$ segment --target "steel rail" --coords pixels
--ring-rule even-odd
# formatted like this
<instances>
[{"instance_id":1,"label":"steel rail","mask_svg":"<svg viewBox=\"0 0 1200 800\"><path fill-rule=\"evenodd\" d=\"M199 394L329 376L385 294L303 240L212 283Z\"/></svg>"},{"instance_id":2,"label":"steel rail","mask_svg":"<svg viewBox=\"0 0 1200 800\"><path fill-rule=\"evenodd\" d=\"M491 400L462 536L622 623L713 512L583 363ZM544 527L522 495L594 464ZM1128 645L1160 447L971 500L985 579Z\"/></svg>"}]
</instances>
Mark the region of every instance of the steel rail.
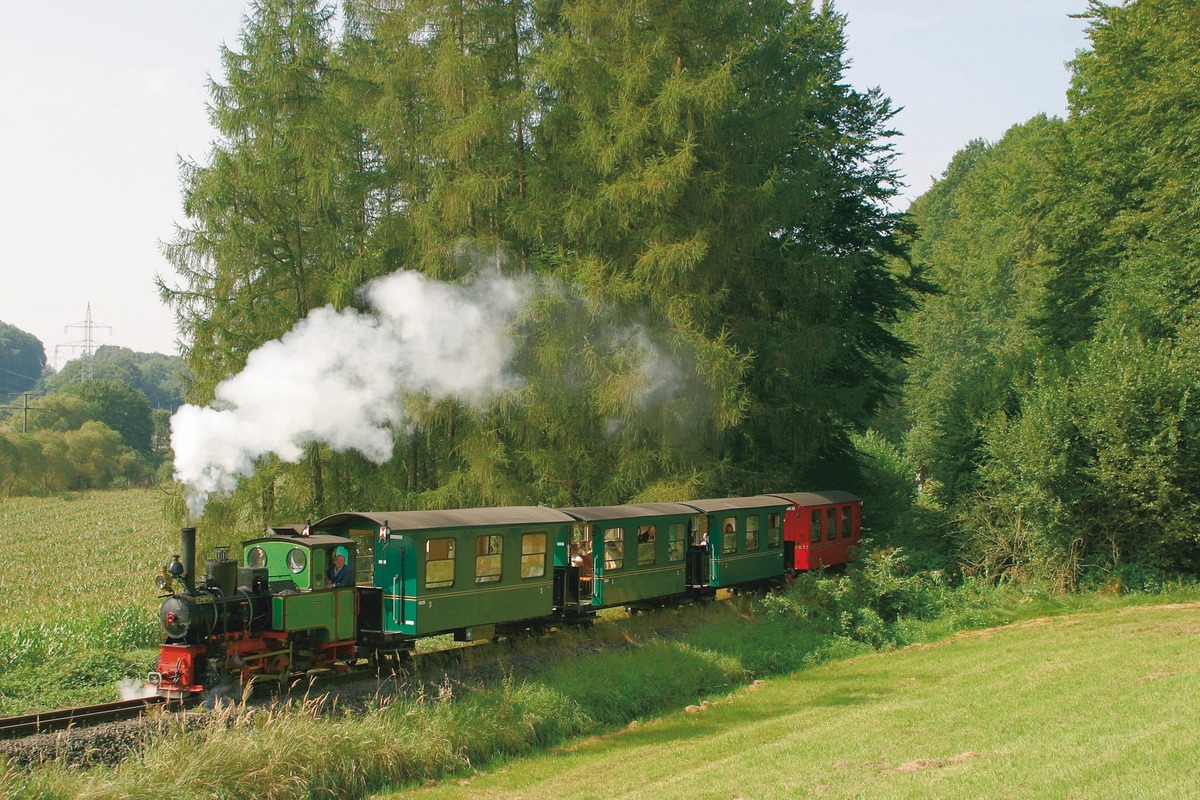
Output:
<instances>
[{"instance_id":1,"label":"steel rail","mask_svg":"<svg viewBox=\"0 0 1200 800\"><path fill-rule=\"evenodd\" d=\"M108 722L139 717L152 707L183 707L181 700L162 697L150 697L37 713L0 719L0 738L17 738L33 734L60 730L72 727L88 727Z\"/></svg>"}]
</instances>

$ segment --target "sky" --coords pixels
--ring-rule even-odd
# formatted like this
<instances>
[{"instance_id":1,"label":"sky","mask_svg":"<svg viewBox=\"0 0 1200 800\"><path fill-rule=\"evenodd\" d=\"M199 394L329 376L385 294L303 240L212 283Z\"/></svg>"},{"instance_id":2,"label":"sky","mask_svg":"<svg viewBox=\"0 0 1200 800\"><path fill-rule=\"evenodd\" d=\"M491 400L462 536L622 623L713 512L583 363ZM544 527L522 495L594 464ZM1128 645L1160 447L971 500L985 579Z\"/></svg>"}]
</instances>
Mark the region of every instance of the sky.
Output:
<instances>
[{"instance_id":1,"label":"sky","mask_svg":"<svg viewBox=\"0 0 1200 800\"><path fill-rule=\"evenodd\" d=\"M222 42L236 49L246 0L0 0L0 219L0 320L30 333L44 342L49 363L58 368L83 351L89 310L93 345L116 345L144 352L177 353L173 312L160 301L154 278L177 281L160 248L183 222L179 159L205 162L215 135L208 121L208 78L222 79L219 51ZM836 9L847 16L848 80L858 88L880 87L897 108L897 166L907 185L898 207L927 190L957 151L975 137L996 142L1008 128L1040 113L1065 116L1070 59L1086 45L1085 21L1069 17L1086 10L1088 0L835 0Z\"/></svg>"}]
</instances>

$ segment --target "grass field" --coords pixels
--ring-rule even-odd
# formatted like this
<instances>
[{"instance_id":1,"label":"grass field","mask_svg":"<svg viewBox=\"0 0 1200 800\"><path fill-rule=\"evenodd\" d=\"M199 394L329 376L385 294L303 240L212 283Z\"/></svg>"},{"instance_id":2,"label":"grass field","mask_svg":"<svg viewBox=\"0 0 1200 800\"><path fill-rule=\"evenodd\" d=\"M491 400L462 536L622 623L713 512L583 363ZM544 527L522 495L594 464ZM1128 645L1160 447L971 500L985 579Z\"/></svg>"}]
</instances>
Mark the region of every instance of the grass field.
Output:
<instances>
[{"instance_id":1,"label":"grass field","mask_svg":"<svg viewBox=\"0 0 1200 800\"><path fill-rule=\"evenodd\" d=\"M1043 619L953 637L936 644L830 664L762 683L704 708L694 708L565 746L553 754L510 762L503 768L422 789L377 796L426 800L545 798L614 798L657 800L767 800L802 797L938 798L1200 798L1200 604L1170 606L1132 607Z\"/></svg>"}]
</instances>

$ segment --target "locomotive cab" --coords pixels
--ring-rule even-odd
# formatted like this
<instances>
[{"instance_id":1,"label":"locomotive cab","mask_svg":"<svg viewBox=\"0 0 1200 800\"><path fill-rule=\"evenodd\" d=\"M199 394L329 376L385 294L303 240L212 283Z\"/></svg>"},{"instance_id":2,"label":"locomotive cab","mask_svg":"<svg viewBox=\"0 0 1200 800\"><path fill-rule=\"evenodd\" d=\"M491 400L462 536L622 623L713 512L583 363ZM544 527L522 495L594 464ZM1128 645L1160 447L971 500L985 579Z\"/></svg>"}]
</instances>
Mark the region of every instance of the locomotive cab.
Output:
<instances>
[{"instance_id":1,"label":"locomotive cab","mask_svg":"<svg viewBox=\"0 0 1200 800\"><path fill-rule=\"evenodd\" d=\"M195 529L184 529L181 543L182 557L158 576L166 588L181 585L164 599L159 616L165 636L157 670L150 674L148 683L162 696L175 696L197 693L214 686L259 680L284 681L294 672L332 668L355 658L355 616L358 592L354 586L334 586L327 571L336 556L342 555L353 570L354 541L340 536L301 536L289 531L243 543L244 568L219 549L216 558L206 562L204 575L194 579Z\"/></svg>"},{"instance_id":2,"label":"locomotive cab","mask_svg":"<svg viewBox=\"0 0 1200 800\"><path fill-rule=\"evenodd\" d=\"M243 545L245 562L248 567L266 570L271 596L273 629L312 644L317 651L333 648L339 652L331 658L323 657L317 660L323 663L354 656L356 591L354 586L334 587L330 578L330 570L336 556L343 556L352 571L355 545L350 538L331 535L276 535L247 541Z\"/></svg>"},{"instance_id":3,"label":"locomotive cab","mask_svg":"<svg viewBox=\"0 0 1200 800\"><path fill-rule=\"evenodd\" d=\"M244 560L248 568L266 568L269 584L273 593L318 591L331 588L330 574L335 557L343 556L353 575L355 546L352 540L340 536L320 535L277 535L244 542Z\"/></svg>"}]
</instances>

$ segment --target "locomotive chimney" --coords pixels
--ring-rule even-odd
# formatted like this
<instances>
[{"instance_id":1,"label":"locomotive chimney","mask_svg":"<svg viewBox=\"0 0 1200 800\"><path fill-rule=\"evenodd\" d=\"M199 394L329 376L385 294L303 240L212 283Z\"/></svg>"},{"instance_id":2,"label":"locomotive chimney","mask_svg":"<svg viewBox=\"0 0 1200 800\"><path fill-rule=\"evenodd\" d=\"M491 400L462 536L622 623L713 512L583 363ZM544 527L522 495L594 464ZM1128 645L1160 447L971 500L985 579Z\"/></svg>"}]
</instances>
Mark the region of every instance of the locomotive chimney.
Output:
<instances>
[{"instance_id":1,"label":"locomotive chimney","mask_svg":"<svg viewBox=\"0 0 1200 800\"><path fill-rule=\"evenodd\" d=\"M182 582L189 592L194 591L194 580L196 560L196 528L192 527L181 528L181 558L184 568L184 574L182 578Z\"/></svg>"}]
</instances>

